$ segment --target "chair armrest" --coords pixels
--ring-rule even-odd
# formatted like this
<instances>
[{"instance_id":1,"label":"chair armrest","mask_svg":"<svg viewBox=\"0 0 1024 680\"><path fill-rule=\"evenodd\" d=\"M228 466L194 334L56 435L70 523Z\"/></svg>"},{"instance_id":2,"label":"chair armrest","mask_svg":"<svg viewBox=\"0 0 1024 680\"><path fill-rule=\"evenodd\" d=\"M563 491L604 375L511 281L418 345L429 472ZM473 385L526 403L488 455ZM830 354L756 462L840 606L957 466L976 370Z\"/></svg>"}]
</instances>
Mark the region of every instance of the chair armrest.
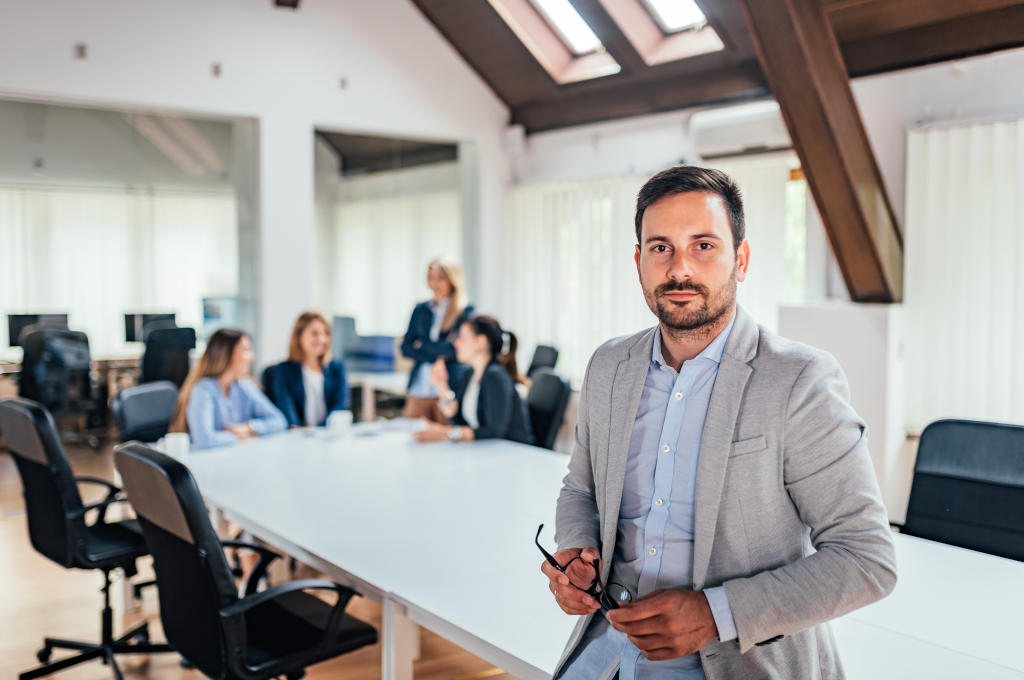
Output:
<instances>
[{"instance_id":1,"label":"chair armrest","mask_svg":"<svg viewBox=\"0 0 1024 680\"><path fill-rule=\"evenodd\" d=\"M75 479L76 483L88 483L101 485L107 487L110 495L115 495L121 491L121 489L111 482L101 478L90 476L76 476Z\"/></svg>"},{"instance_id":2,"label":"chair armrest","mask_svg":"<svg viewBox=\"0 0 1024 680\"><path fill-rule=\"evenodd\" d=\"M90 511L98 509L101 510L100 516L97 523L105 522L105 515L107 507L114 503L120 503L129 501L126 497L109 496L102 501L94 504L86 505L77 509L69 511L65 516L69 519L77 519L82 517Z\"/></svg>"},{"instance_id":3,"label":"chair armrest","mask_svg":"<svg viewBox=\"0 0 1024 680\"><path fill-rule=\"evenodd\" d=\"M220 544L224 547L230 547L250 550L259 554L260 559L246 580L245 591L245 597L255 593L259 581L266 573L269 566L273 560L281 557L280 554L267 548L255 544L242 541L232 540L223 540Z\"/></svg>"},{"instance_id":4,"label":"chair armrest","mask_svg":"<svg viewBox=\"0 0 1024 680\"><path fill-rule=\"evenodd\" d=\"M356 592L350 588L324 579L303 579L289 582L275 586L261 592L246 596L225 607L220 610L221 619L228 620L243 615L252 609L288 593L305 590L333 590L338 593L339 599L336 608L340 605L342 609Z\"/></svg>"}]
</instances>

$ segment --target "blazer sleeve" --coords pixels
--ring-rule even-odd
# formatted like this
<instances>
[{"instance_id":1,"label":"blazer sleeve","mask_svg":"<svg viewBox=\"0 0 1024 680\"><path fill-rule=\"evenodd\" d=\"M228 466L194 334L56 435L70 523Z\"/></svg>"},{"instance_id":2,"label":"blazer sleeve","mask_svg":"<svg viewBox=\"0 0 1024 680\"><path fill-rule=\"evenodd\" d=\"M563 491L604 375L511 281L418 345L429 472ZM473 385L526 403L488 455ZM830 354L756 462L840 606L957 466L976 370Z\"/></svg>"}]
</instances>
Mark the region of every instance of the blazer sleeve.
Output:
<instances>
[{"instance_id":1,"label":"blazer sleeve","mask_svg":"<svg viewBox=\"0 0 1024 680\"><path fill-rule=\"evenodd\" d=\"M192 444L197 448L209 448L227 445L237 442L238 438L232 433L226 430L216 430L215 425L215 410L216 406L213 395L201 384L197 383L191 393L186 409L186 417Z\"/></svg>"},{"instance_id":2,"label":"blazer sleeve","mask_svg":"<svg viewBox=\"0 0 1024 680\"><path fill-rule=\"evenodd\" d=\"M600 550L600 520L596 498L593 465L591 457L589 425L590 421L589 394L591 383L591 369L597 355L596 351L587 366L578 401L578 416L574 434L574 442L568 465L568 472L563 481L563 485L557 501L555 540L559 551L571 548L585 548L590 547Z\"/></svg>"},{"instance_id":3,"label":"blazer sleeve","mask_svg":"<svg viewBox=\"0 0 1024 680\"><path fill-rule=\"evenodd\" d=\"M431 341L427 336L423 341L421 348L429 358L428 360L432 362L439 358L444 358L449 361L455 359L456 354L453 342L454 337L458 332L462 324L472 316L474 308L471 304L467 304L451 328L447 329L447 333L442 333L437 341Z\"/></svg>"},{"instance_id":4,"label":"blazer sleeve","mask_svg":"<svg viewBox=\"0 0 1024 680\"><path fill-rule=\"evenodd\" d=\"M238 383L244 391L250 403L250 419L247 421L256 435L261 436L282 431L288 428L288 423L279 409L269 400L252 380L242 379Z\"/></svg>"},{"instance_id":5,"label":"blazer sleeve","mask_svg":"<svg viewBox=\"0 0 1024 680\"><path fill-rule=\"evenodd\" d=\"M336 359L330 362L328 369L332 375L332 386L331 390L332 394L328 396L329 412L340 410L350 410L350 394L347 381L347 371L344 361Z\"/></svg>"},{"instance_id":6,"label":"blazer sleeve","mask_svg":"<svg viewBox=\"0 0 1024 680\"><path fill-rule=\"evenodd\" d=\"M849 392L845 376L832 356L821 354L807 362L795 382L788 401L783 442L783 484L801 519L810 529L810 539L816 552L783 566L723 583L738 631L740 652L825 622L884 597L894 588L897 577L893 539L868 451L865 426L849 404Z\"/></svg>"},{"instance_id":7,"label":"blazer sleeve","mask_svg":"<svg viewBox=\"0 0 1024 680\"><path fill-rule=\"evenodd\" d=\"M429 325L426 332L422 329L423 324L421 320L423 314L423 310L430 311L423 303L418 303L414 309L400 348L403 355L408 358L418 362L427 361L433 361L433 357L424 349L425 344L429 342Z\"/></svg>"},{"instance_id":8,"label":"blazer sleeve","mask_svg":"<svg viewBox=\"0 0 1024 680\"><path fill-rule=\"evenodd\" d=\"M484 374L481 379L478 407L478 415L479 427L473 431L475 438L481 440L485 439L506 438L512 419L513 397L514 385L508 375L489 369ZM505 368L499 368L503 373Z\"/></svg>"},{"instance_id":9,"label":"blazer sleeve","mask_svg":"<svg viewBox=\"0 0 1024 680\"><path fill-rule=\"evenodd\" d=\"M304 423L296 407L297 401L293 392L294 388L293 372L286 361L276 366L269 396L274 405L278 408L289 426L300 426Z\"/></svg>"}]
</instances>

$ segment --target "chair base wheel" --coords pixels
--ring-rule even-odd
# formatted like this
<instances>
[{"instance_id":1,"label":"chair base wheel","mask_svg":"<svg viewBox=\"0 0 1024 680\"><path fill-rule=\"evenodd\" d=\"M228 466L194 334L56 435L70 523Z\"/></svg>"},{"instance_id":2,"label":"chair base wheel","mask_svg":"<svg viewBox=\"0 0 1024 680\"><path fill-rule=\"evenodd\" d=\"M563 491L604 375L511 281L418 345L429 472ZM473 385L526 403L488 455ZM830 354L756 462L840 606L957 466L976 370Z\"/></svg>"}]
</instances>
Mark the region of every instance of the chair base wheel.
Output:
<instances>
[{"instance_id":1,"label":"chair base wheel","mask_svg":"<svg viewBox=\"0 0 1024 680\"><path fill-rule=\"evenodd\" d=\"M37 652L36 657L39 662L44 664L48 662L52 655L52 649L48 647L43 647Z\"/></svg>"}]
</instances>

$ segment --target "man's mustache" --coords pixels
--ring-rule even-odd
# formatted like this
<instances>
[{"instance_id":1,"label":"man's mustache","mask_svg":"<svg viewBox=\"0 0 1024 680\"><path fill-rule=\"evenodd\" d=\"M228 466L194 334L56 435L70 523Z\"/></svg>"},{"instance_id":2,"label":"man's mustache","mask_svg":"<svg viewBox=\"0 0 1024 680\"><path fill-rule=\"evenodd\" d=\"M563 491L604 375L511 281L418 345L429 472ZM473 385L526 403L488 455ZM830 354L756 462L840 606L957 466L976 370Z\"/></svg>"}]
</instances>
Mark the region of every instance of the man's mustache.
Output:
<instances>
[{"instance_id":1,"label":"man's mustache","mask_svg":"<svg viewBox=\"0 0 1024 680\"><path fill-rule=\"evenodd\" d=\"M692 291L706 296L708 291L705 286L689 280L674 282L669 282L659 285L655 291L657 295L663 295L670 292Z\"/></svg>"}]
</instances>

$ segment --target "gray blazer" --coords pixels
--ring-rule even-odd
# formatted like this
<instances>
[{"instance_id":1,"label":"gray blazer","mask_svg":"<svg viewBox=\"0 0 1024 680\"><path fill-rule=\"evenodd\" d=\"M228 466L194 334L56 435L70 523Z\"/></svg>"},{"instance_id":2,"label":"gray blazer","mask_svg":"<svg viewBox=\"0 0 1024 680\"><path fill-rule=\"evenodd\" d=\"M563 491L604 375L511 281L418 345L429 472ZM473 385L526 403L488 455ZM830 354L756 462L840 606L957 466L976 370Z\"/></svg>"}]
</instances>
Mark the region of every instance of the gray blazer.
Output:
<instances>
[{"instance_id":1,"label":"gray blazer","mask_svg":"<svg viewBox=\"0 0 1024 680\"><path fill-rule=\"evenodd\" d=\"M777 678L781 680L843 678L843 673L830 627L825 622L884 597L896 584L896 568L893 542L868 450L864 423L850 407L846 378L831 354L771 334L738 308L736 321L723 353L703 430L696 478L693 590L724 584L736 623L738 640L707 643L699 653L708 680ZM574 448L558 501L556 536L559 550L595 546L602 554L602 578L607 580L614 551L628 445L651 356L655 328L598 347L589 363L580 397ZM580 641L591 617L580 618L557 669L556 678Z\"/></svg>"}]
</instances>

